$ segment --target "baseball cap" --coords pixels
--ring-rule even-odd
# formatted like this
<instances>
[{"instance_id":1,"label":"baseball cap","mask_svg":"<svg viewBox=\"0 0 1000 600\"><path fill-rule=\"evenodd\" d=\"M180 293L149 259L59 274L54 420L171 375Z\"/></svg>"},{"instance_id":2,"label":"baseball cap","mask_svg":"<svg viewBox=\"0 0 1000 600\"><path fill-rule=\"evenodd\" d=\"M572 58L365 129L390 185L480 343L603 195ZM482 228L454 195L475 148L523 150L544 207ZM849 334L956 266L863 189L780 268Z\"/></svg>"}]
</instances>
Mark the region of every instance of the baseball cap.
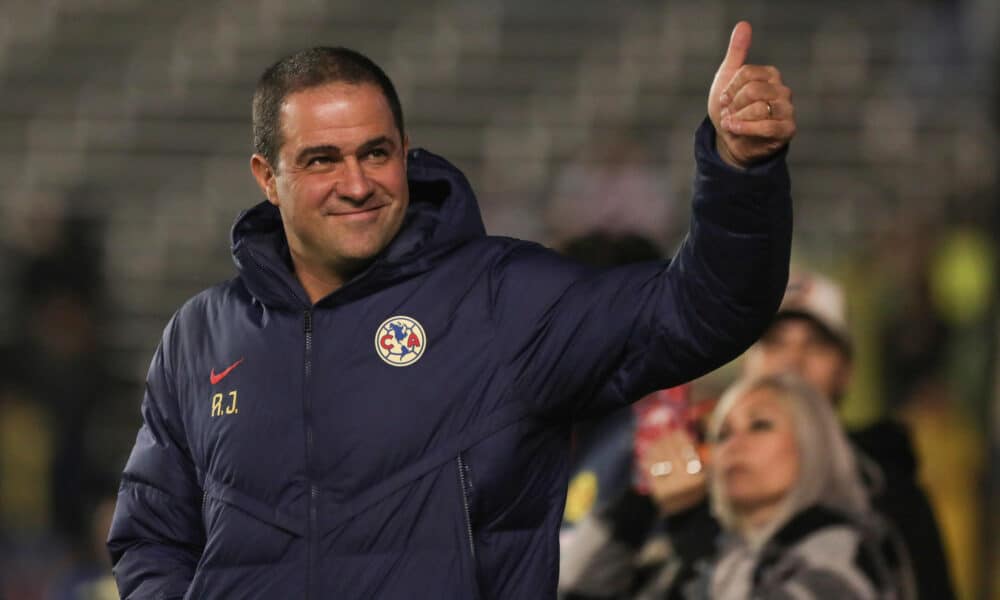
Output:
<instances>
[{"instance_id":1,"label":"baseball cap","mask_svg":"<svg viewBox=\"0 0 1000 600\"><path fill-rule=\"evenodd\" d=\"M819 326L848 352L851 350L852 342L846 315L846 298L841 286L827 277L809 271L793 271L790 275L786 291L775 318L802 317L811 320Z\"/></svg>"}]
</instances>

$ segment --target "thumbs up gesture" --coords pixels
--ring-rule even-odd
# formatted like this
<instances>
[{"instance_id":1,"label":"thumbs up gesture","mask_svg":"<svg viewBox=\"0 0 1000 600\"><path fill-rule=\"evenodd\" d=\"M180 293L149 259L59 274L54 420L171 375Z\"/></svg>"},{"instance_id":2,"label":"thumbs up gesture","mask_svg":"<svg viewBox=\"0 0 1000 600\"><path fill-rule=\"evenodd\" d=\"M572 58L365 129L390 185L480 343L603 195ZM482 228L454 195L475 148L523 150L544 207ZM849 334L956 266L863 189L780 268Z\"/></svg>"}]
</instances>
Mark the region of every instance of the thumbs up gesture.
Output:
<instances>
[{"instance_id":1,"label":"thumbs up gesture","mask_svg":"<svg viewBox=\"0 0 1000 600\"><path fill-rule=\"evenodd\" d=\"M717 133L717 150L724 161L741 169L770 156L786 145L794 135L796 130L791 90L782 83L780 73L776 67L745 64L751 43L752 28L748 22L742 21L734 27L727 53L714 78L708 98L708 113Z\"/></svg>"}]
</instances>

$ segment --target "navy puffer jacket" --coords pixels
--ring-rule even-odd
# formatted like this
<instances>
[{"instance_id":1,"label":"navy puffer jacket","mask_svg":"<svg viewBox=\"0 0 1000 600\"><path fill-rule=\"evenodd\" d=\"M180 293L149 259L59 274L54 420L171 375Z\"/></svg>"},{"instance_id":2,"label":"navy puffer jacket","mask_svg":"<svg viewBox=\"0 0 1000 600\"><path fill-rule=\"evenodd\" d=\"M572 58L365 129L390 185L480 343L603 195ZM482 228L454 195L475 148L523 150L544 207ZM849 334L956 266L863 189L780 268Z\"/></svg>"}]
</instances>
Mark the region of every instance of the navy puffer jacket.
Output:
<instances>
[{"instance_id":1,"label":"navy puffer jacket","mask_svg":"<svg viewBox=\"0 0 1000 600\"><path fill-rule=\"evenodd\" d=\"M239 275L190 299L169 322L150 368L142 408L143 424L124 472L109 541L120 594L129 599L553 598L557 587L558 533L565 501L569 426L574 419L604 411L701 375L738 355L760 334L778 305L787 279L791 230L789 182L783 154L742 173L724 166L714 151L714 131L706 119L696 138L697 171L691 232L673 261L597 272L585 269L534 243L486 236L472 191L462 174L443 159L418 149L409 154L411 204L402 231L367 270L313 306L294 277L278 211L265 202L242 214L233 228L233 251Z\"/></svg>"}]
</instances>

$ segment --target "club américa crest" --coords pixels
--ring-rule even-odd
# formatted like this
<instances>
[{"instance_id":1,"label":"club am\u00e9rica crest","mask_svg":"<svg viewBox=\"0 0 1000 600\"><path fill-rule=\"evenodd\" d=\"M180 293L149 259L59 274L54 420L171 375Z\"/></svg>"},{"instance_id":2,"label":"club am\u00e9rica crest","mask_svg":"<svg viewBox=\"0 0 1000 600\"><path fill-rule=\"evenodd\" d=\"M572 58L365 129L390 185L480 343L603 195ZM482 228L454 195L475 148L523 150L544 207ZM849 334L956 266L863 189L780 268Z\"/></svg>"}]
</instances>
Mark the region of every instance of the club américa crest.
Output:
<instances>
[{"instance_id":1,"label":"club am\u00e9rica crest","mask_svg":"<svg viewBox=\"0 0 1000 600\"><path fill-rule=\"evenodd\" d=\"M394 316L384 321L377 330L375 336L375 349L384 362L393 366L409 366L416 362L427 350L427 338L423 328L415 319L405 316Z\"/></svg>"}]
</instances>

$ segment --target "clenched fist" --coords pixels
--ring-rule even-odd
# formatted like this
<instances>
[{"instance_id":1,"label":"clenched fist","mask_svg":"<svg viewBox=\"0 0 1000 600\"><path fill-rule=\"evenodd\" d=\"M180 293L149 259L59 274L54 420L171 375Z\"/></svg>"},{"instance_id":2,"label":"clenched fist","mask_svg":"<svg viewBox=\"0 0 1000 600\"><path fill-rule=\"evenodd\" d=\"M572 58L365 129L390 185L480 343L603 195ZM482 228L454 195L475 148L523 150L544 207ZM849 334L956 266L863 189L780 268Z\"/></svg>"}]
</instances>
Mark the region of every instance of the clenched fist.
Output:
<instances>
[{"instance_id":1,"label":"clenched fist","mask_svg":"<svg viewBox=\"0 0 1000 600\"><path fill-rule=\"evenodd\" d=\"M776 67L744 64L751 44L752 29L748 22L742 21L734 27L727 53L714 78L708 98L708 113L717 133L717 149L723 160L736 167L743 168L767 158L785 146L796 132L795 114L791 90L782 83L780 73Z\"/></svg>"}]
</instances>

